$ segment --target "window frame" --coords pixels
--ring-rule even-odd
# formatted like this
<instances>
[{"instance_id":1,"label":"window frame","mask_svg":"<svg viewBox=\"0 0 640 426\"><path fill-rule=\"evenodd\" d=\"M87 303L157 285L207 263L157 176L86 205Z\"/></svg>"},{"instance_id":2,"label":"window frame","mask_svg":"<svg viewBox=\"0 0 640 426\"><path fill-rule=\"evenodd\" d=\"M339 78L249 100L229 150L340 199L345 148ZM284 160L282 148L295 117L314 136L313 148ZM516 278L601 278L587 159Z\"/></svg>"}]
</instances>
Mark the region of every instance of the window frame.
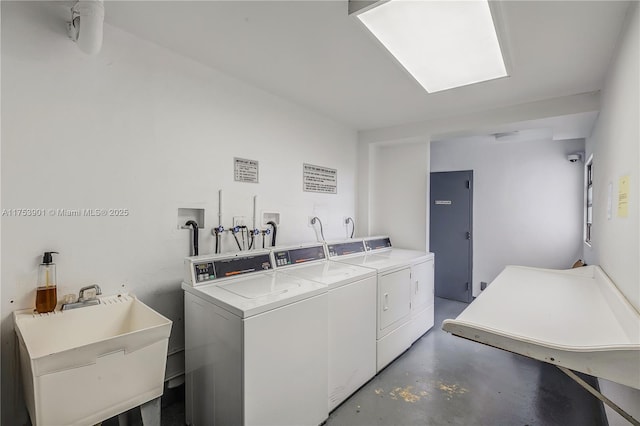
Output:
<instances>
[{"instance_id":1,"label":"window frame","mask_svg":"<svg viewBox=\"0 0 640 426\"><path fill-rule=\"evenodd\" d=\"M593 232L593 190L594 183L593 176L593 156L592 154L585 163L584 174L584 210L583 233L583 242L591 248Z\"/></svg>"}]
</instances>

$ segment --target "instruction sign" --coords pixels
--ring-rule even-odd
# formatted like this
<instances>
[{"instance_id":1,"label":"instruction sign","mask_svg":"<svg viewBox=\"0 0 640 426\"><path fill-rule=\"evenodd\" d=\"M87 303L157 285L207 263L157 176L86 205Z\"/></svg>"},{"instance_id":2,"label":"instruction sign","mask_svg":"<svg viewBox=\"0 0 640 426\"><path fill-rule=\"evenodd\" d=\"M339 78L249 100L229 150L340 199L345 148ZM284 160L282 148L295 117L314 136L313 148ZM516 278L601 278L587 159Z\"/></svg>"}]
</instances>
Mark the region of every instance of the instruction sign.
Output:
<instances>
[{"instance_id":1,"label":"instruction sign","mask_svg":"<svg viewBox=\"0 0 640 426\"><path fill-rule=\"evenodd\" d=\"M303 191L308 192L313 192L329 194L337 194L337 170L321 166L313 165L304 163L303 166Z\"/></svg>"},{"instance_id":2,"label":"instruction sign","mask_svg":"<svg viewBox=\"0 0 640 426\"><path fill-rule=\"evenodd\" d=\"M629 188L630 177L627 175L619 178L618 189L618 217L624 218L628 217Z\"/></svg>"},{"instance_id":3,"label":"instruction sign","mask_svg":"<svg viewBox=\"0 0 640 426\"><path fill-rule=\"evenodd\" d=\"M238 182L257 183L259 182L259 165L258 161L234 157L234 180Z\"/></svg>"}]
</instances>

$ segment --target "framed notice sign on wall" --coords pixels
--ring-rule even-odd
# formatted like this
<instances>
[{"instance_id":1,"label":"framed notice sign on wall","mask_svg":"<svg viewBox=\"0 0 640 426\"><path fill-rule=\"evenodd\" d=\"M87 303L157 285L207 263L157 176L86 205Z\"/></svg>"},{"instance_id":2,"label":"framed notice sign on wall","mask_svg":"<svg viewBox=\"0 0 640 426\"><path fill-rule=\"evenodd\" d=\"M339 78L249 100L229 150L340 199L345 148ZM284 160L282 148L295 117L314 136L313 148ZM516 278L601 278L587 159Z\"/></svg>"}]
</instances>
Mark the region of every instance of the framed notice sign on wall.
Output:
<instances>
[{"instance_id":1,"label":"framed notice sign on wall","mask_svg":"<svg viewBox=\"0 0 640 426\"><path fill-rule=\"evenodd\" d=\"M258 161L234 157L234 180L238 182L259 183L259 165Z\"/></svg>"},{"instance_id":2,"label":"framed notice sign on wall","mask_svg":"<svg viewBox=\"0 0 640 426\"><path fill-rule=\"evenodd\" d=\"M303 191L330 194L337 194L337 170L321 166L313 165L304 163L303 166Z\"/></svg>"}]
</instances>

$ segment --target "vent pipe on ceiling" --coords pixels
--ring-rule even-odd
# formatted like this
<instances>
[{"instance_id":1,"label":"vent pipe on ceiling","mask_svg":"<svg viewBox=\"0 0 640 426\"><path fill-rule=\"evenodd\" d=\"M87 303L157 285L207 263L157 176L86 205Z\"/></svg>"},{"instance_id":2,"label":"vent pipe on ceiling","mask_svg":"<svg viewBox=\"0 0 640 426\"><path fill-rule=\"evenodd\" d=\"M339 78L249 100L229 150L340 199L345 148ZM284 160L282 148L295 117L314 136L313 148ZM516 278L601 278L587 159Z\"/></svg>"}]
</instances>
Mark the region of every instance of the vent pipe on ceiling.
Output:
<instances>
[{"instance_id":1,"label":"vent pipe on ceiling","mask_svg":"<svg viewBox=\"0 0 640 426\"><path fill-rule=\"evenodd\" d=\"M79 48L85 53L91 55L97 54L101 49L103 37L104 7L103 0L78 0L71 9L71 21L67 23L69 37L76 42Z\"/></svg>"}]
</instances>

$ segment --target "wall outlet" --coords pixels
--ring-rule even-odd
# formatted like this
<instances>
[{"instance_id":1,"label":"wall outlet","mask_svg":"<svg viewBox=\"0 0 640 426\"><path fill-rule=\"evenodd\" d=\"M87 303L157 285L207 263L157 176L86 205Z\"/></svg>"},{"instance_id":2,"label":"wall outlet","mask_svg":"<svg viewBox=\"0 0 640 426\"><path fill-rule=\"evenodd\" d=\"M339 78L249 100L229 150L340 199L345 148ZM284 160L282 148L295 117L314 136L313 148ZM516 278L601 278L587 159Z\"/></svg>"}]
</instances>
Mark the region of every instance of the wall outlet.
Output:
<instances>
[{"instance_id":1,"label":"wall outlet","mask_svg":"<svg viewBox=\"0 0 640 426\"><path fill-rule=\"evenodd\" d=\"M234 227L239 226L237 227L247 226L247 218L244 216L234 216L233 219L233 225Z\"/></svg>"}]
</instances>

